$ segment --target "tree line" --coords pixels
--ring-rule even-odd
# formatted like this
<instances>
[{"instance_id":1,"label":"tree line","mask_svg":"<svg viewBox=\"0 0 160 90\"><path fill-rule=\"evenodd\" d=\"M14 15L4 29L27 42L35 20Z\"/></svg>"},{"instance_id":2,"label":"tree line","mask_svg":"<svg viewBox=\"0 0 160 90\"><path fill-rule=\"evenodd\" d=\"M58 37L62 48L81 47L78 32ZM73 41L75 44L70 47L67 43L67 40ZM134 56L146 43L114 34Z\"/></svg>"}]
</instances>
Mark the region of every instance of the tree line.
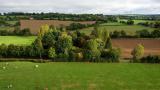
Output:
<instances>
[{"instance_id":1,"label":"tree line","mask_svg":"<svg viewBox=\"0 0 160 90\"><path fill-rule=\"evenodd\" d=\"M42 26L38 34L38 36L36 40L30 46L26 46L8 45L2 44L0 47L0 56L3 57L18 57L37 58L41 58L39 59L47 58L51 59L54 61L61 59L63 60L72 61L80 61L99 62L118 62L120 58L121 50L117 48L113 48L112 45L111 39L107 30L100 30L97 28L96 27L93 34L89 36L83 34L78 31L76 31L72 33L70 33L64 30L65 29L59 30L58 28L54 27L50 27L47 25L43 25L45 26Z\"/></svg>"},{"instance_id":2,"label":"tree line","mask_svg":"<svg viewBox=\"0 0 160 90\"><path fill-rule=\"evenodd\" d=\"M34 35L29 31L31 30L27 28L20 30L20 28L19 27L15 27L13 31L9 30L0 30L0 36L29 36Z\"/></svg>"}]
</instances>

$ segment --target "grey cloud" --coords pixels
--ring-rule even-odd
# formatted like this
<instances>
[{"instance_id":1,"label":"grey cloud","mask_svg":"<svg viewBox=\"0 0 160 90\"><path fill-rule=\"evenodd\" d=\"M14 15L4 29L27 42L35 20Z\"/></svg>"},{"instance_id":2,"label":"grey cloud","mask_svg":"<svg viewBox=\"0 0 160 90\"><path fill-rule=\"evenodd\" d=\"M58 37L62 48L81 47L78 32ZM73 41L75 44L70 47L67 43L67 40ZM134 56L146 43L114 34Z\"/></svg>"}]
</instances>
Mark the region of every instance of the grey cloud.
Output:
<instances>
[{"instance_id":1,"label":"grey cloud","mask_svg":"<svg viewBox=\"0 0 160 90\"><path fill-rule=\"evenodd\" d=\"M71 13L95 13L112 14L119 14L132 13L136 14L137 13L144 13L148 14L153 13L160 13L160 0L1 0L0 3L0 12L13 12L17 11L30 12L52 12Z\"/></svg>"}]
</instances>

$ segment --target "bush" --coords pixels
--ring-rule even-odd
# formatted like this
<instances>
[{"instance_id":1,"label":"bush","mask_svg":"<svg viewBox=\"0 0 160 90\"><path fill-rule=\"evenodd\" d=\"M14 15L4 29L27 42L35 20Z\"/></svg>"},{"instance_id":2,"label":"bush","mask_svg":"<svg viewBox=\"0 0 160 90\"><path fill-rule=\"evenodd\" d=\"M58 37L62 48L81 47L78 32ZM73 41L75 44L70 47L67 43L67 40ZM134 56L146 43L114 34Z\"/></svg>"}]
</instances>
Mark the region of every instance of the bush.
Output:
<instances>
[{"instance_id":1,"label":"bush","mask_svg":"<svg viewBox=\"0 0 160 90\"><path fill-rule=\"evenodd\" d=\"M48 52L48 57L51 59L53 59L57 56L54 48L51 47Z\"/></svg>"},{"instance_id":2,"label":"bush","mask_svg":"<svg viewBox=\"0 0 160 90\"><path fill-rule=\"evenodd\" d=\"M128 20L127 23L129 25L133 25L134 23L134 21L132 20Z\"/></svg>"},{"instance_id":3,"label":"bush","mask_svg":"<svg viewBox=\"0 0 160 90\"><path fill-rule=\"evenodd\" d=\"M136 32L136 33L138 37L146 38L151 37L151 33L147 30L146 29L139 31Z\"/></svg>"},{"instance_id":4,"label":"bush","mask_svg":"<svg viewBox=\"0 0 160 90\"><path fill-rule=\"evenodd\" d=\"M111 49L102 51L101 57L105 59L104 61L107 62L119 62L121 54L121 50L119 48L117 49Z\"/></svg>"},{"instance_id":5,"label":"bush","mask_svg":"<svg viewBox=\"0 0 160 90\"><path fill-rule=\"evenodd\" d=\"M101 52L98 50L84 50L83 55L84 55L84 59L89 60L89 62L100 62L100 60Z\"/></svg>"},{"instance_id":6,"label":"bush","mask_svg":"<svg viewBox=\"0 0 160 90\"><path fill-rule=\"evenodd\" d=\"M149 55L149 56L141 58L141 63L160 63L160 56L153 56Z\"/></svg>"},{"instance_id":7,"label":"bush","mask_svg":"<svg viewBox=\"0 0 160 90\"><path fill-rule=\"evenodd\" d=\"M131 62L141 62L139 61L142 56L143 58L144 52L144 47L140 44L139 44L132 50L131 54L133 57L133 61Z\"/></svg>"},{"instance_id":8,"label":"bush","mask_svg":"<svg viewBox=\"0 0 160 90\"><path fill-rule=\"evenodd\" d=\"M68 27L67 25L67 30L75 30L85 28L87 27L87 25L79 23L71 23Z\"/></svg>"}]
</instances>

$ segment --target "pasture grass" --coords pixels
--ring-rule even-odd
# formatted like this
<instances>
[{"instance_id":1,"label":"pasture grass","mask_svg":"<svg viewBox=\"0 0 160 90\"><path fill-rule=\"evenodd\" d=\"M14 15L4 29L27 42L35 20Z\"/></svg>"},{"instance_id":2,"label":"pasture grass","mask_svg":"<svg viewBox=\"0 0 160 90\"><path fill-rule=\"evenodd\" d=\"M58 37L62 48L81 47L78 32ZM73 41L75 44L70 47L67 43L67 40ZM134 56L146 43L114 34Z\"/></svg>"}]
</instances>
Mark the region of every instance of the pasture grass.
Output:
<instances>
[{"instance_id":1,"label":"pasture grass","mask_svg":"<svg viewBox=\"0 0 160 90\"><path fill-rule=\"evenodd\" d=\"M117 31L121 31L122 30L126 31L127 34L131 35L135 35L135 32L141 30L146 29L150 31L154 30L154 28L146 27L138 25L127 25L119 23L115 22L117 23L105 23L100 25L100 29L102 29L103 31L104 28L108 30L110 32ZM93 28L94 27L88 27L90 28L85 28L80 30L80 32L82 32L88 35L92 32Z\"/></svg>"},{"instance_id":2,"label":"pasture grass","mask_svg":"<svg viewBox=\"0 0 160 90\"><path fill-rule=\"evenodd\" d=\"M160 77L159 79L160 73L160 65L156 64L141 64L119 63L66 63L42 63L20 62L9 62L7 65L5 62L1 62L0 65L0 90L159 90L160 88ZM12 85L12 87L8 89L8 85ZM34 67L38 64L38 68ZM4 70L3 67L7 67Z\"/></svg>"},{"instance_id":3,"label":"pasture grass","mask_svg":"<svg viewBox=\"0 0 160 90\"><path fill-rule=\"evenodd\" d=\"M0 44L4 44L9 45L9 44L20 45L29 45L35 40L36 36L0 36Z\"/></svg>"}]
</instances>

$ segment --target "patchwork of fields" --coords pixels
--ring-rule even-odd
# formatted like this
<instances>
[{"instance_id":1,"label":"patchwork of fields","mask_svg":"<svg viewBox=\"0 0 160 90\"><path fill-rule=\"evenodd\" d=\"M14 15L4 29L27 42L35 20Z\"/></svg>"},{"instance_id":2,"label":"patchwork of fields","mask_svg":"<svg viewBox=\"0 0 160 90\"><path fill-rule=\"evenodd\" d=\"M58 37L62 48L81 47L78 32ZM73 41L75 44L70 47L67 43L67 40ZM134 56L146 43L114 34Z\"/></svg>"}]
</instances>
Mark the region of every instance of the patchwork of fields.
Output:
<instances>
[{"instance_id":1,"label":"patchwork of fields","mask_svg":"<svg viewBox=\"0 0 160 90\"><path fill-rule=\"evenodd\" d=\"M118 63L120 64L112 63L42 63L20 62L11 62L7 63L1 62L0 65L0 90L159 90L160 86L159 82L160 82L159 76L160 74L160 65L156 64L132 64ZM4 70L3 67L7 67ZM38 65L37 69L35 66L37 66Z\"/></svg>"}]
</instances>

